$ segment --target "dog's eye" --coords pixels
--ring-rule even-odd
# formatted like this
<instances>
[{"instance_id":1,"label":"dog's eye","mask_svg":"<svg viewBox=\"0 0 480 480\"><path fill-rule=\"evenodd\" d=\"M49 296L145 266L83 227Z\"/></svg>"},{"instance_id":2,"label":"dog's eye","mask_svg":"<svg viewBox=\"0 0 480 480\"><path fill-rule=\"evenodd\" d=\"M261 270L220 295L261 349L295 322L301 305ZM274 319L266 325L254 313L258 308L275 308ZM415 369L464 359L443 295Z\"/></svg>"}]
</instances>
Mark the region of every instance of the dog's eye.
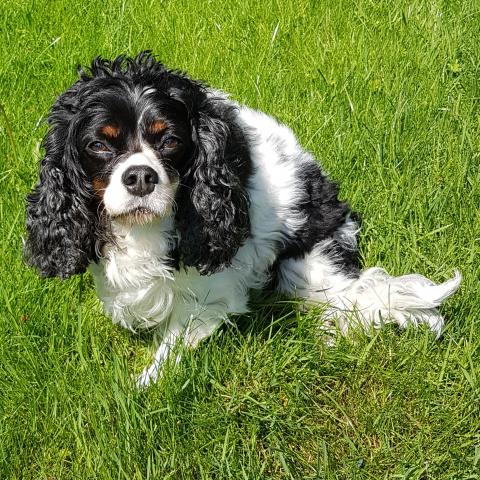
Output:
<instances>
[{"instance_id":1,"label":"dog's eye","mask_svg":"<svg viewBox=\"0 0 480 480\"><path fill-rule=\"evenodd\" d=\"M88 147L90 150L96 153L106 153L110 152L110 151L106 145L101 142L97 141L96 141L89 144Z\"/></svg>"},{"instance_id":2,"label":"dog's eye","mask_svg":"<svg viewBox=\"0 0 480 480\"><path fill-rule=\"evenodd\" d=\"M175 148L181 144L180 140L174 137L168 137L162 142L161 147L162 148L171 149Z\"/></svg>"}]
</instances>

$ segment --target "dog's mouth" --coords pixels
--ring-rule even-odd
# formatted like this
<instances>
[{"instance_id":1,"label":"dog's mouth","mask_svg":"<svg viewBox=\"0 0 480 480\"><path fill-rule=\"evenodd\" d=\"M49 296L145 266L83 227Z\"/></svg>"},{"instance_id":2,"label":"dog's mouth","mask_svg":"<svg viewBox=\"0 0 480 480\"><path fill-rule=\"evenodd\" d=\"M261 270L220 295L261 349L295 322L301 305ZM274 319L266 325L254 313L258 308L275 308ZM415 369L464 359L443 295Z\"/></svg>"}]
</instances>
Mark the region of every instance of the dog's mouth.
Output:
<instances>
[{"instance_id":1,"label":"dog's mouth","mask_svg":"<svg viewBox=\"0 0 480 480\"><path fill-rule=\"evenodd\" d=\"M118 215L114 217L115 221L128 226L137 225L143 225L149 223L155 219L161 217L160 213L153 210L147 207L137 207L129 211Z\"/></svg>"}]
</instances>

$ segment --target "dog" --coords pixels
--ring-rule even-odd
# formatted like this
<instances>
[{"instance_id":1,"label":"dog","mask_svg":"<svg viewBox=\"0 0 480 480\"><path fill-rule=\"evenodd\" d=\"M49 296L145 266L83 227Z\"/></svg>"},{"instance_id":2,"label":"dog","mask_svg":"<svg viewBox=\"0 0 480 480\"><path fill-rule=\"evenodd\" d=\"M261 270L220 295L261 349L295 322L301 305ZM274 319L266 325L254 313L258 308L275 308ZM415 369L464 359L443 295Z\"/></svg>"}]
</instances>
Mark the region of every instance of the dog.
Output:
<instances>
[{"instance_id":1,"label":"dog","mask_svg":"<svg viewBox=\"0 0 480 480\"><path fill-rule=\"evenodd\" d=\"M161 340L152 363L138 378L139 387L156 381L173 345L179 341L192 348L209 335L230 315L248 312L249 290L271 286L281 293L327 305L323 321L345 335L353 324L369 330L393 322L400 326L425 324L439 337L445 321L436 308L459 288L461 277L459 271L447 282L437 285L417 273L394 278L381 268L360 269L358 250L359 218L346 203L338 200L338 186L328 178L311 154L303 149L290 129L268 115L231 101L228 96L163 65L148 50L133 57L120 56L111 61L96 57L88 69L79 68L79 79L55 101L48 118L49 128L43 143L45 154L40 166L40 180L27 199L25 255L28 263L37 269L42 276L66 278L90 270L106 313L117 323L133 331L154 328Z\"/></svg>"}]
</instances>

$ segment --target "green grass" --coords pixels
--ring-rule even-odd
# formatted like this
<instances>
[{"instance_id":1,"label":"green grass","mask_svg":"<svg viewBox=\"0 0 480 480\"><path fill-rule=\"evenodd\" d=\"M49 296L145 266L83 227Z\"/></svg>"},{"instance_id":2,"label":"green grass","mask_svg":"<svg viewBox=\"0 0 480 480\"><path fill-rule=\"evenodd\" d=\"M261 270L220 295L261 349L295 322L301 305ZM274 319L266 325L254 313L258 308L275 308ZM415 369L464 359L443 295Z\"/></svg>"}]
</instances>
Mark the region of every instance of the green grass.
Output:
<instances>
[{"instance_id":1,"label":"green grass","mask_svg":"<svg viewBox=\"0 0 480 480\"><path fill-rule=\"evenodd\" d=\"M0 479L122 479L165 478L480 479L480 167L480 5L475 1L293 1L125 1L7 0L0 4L0 267ZM305 145L341 185L341 196L363 213L362 254L365 266L381 265L396 274L417 271L441 282L459 267L465 276L461 289L442 309L449 321L443 338L438 342L424 329L400 332L388 328L369 338L360 336L326 349L316 332L320 312L302 313L292 302L273 307L271 299L259 298L253 314L240 318L237 327L224 328L166 372L165 379L143 393L135 390L129 376L146 365L152 352L151 338L132 336L103 316L90 277L42 281L23 264L21 253L24 230L24 198L35 182L46 113L56 96L74 81L76 63L86 64L95 55L133 54L149 47L166 63L231 93L233 98L274 115L291 126Z\"/></svg>"}]
</instances>

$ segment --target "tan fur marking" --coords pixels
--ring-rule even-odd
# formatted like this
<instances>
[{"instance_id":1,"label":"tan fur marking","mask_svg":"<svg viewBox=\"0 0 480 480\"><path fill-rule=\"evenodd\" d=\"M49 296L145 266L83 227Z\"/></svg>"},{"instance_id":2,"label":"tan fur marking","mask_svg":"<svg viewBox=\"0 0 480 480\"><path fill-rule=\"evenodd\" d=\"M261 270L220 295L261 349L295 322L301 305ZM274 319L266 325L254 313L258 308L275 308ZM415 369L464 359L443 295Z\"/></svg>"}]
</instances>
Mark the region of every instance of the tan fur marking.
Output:
<instances>
[{"instance_id":1,"label":"tan fur marking","mask_svg":"<svg viewBox=\"0 0 480 480\"><path fill-rule=\"evenodd\" d=\"M106 137L115 138L119 136L120 130L117 126L113 125L105 125L100 129L101 133L105 135Z\"/></svg>"},{"instance_id":2,"label":"tan fur marking","mask_svg":"<svg viewBox=\"0 0 480 480\"><path fill-rule=\"evenodd\" d=\"M151 123L149 130L151 134L157 134L161 132L166 129L167 125L164 121L158 120L157 120Z\"/></svg>"},{"instance_id":3,"label":"tan fur marking","mask_svg":"<svg viewBox=\"0 0 480 480\"><path fill-rule=\"evenodd\" d=\"M107 183L105 180L95 177L92 182L92 184L95 194L97 198L103 199L104 194L107 187Z\"/></svg>"}]
</instances>

